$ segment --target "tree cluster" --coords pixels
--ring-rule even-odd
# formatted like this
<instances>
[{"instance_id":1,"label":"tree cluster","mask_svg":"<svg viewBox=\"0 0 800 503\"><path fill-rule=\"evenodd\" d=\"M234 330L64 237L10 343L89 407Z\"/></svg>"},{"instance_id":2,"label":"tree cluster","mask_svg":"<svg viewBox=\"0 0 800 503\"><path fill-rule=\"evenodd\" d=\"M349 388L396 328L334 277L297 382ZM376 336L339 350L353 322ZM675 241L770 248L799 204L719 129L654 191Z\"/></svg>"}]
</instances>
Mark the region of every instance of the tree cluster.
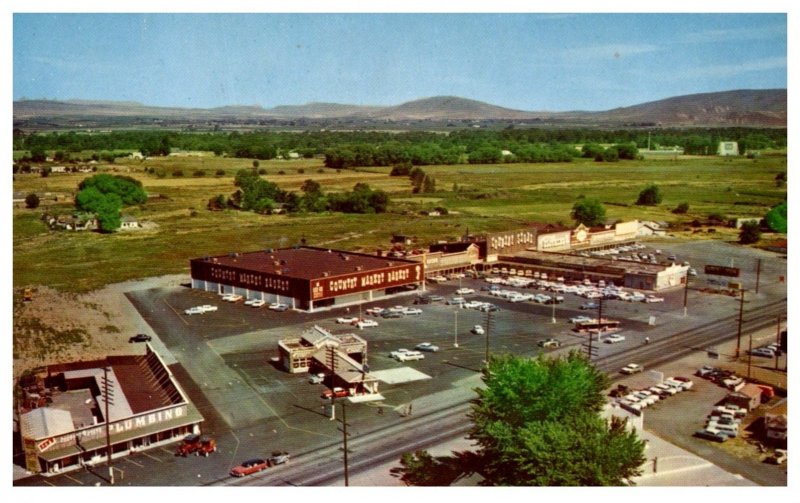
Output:
<instances>
[{"instance_id":1,"label":"tree cluster","mask_svg":"<svg viewBox=\"0 0 800 503\"><path fill-rule=\"evenodd\" d=\"M663 195L659 187L655 184L651 184L641 191L637 199L636 205L655 206L661 203L663 199Z\"/></svg>"},{"instance_id":2,"label":"tree cluster","mask_svg":"<svg viewBox=\"0 0 800 503\"><path fill-rule=\"evenodd\" d=\"M605 208L599 200L592 198L588 198L580 197L573 206L571 214L572 219L581 224L591 227L603 224L605 222L606 214Z\"/></svg>"},{"instance_id":3,"label":"tree cluster","mask_svg":"<svg viewBox=\"0 0 800 503\"><path fill-rule=\"evenodd\" d=\"M782 233L787 233L788 229L788 202L784 202L773 208L766 214L765 219L766 224L772 231Z\"/></svg>"},{"instance_id":4,"label":"tree cluster","mask_svg":"<svg viewBox=\"0 0 800 503\"><path fill-rule=\"evenodd\" d=\"M127 176L104 174L98 174L84 180L78 185L78 192L75 199L76 209L96 214L101 232L112 232L120 227L121 223L120 211L122 207L131 205L140 204L147 200L147 195L139 181Z\"/></svg>"},{"instance_id":5,"label":"tree cluster","mask_svg":"<svg viewBox=\"0 0 800 503\"><path fill-rule=\"evenodd\" d=\"M603 392L609 383L608 378L577 352L573 351L568 356L551 359L541 355L535 360L511 355L492 358L482 372L485 388L479 388L469 416L473 424L468 438L476 441L479 449L472 460L463 453L456 453L456 458L466 458L460 469L478 471L488 486L607 486L632 484L631 479L641 473L640 467L644 462L644 444L622 419L606 421L599 414L605 402ZM401 459L403 480L410 484L436 482L442 470L453 471L453 464L433 459L422 450Z\"/></svg>"}]
</instances>

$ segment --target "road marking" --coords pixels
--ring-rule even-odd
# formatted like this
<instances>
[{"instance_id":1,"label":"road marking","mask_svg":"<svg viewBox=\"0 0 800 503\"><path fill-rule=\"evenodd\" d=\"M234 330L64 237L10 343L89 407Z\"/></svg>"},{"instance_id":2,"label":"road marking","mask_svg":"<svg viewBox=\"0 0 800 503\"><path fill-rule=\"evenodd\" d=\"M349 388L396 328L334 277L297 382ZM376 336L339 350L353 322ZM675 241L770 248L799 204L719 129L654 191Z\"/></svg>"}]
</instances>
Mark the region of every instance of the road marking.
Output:
<instances>
[{"instance_id":1,"label":"road marking","mask_svg":"<svg viewBox=\"0 0 800 503\"><path fill-rule=\"evenodd\" d=\"M43 481L45 484L55 487L59 487L57 486L56 485L52 483L47 480L43 480Z\"/></svg>"},{"instance_id":2,"label":"road marking","mask_svg":"<svg viewBox=\"0 0 800 503\"><path fill-rule=\"evenodd\" d=\"M164 463L162 459L151 455L145 451L143 451L139 452L143 455L148 457L156 461Z\"/></svg>"},{"instance_id":3,"label":"road marking","mask_svg":"<svg viewBox=\"0 0 800 503\"><path fill-rule=\"evenodd\" d=\"M183 316L181 316L180 312L168 303L166 299L162 299L165 304L173 311L186 326L189 326L188 322L185 320Z\"/></svg>"},{"instance_id":4,"label":"road marking","mask_svg":"<svg viewBox=\"0 0 800 503\"><path fill-rule=\"evenodd\" d=\"M85 485L84 484L83 482L79 480L74 478L67 474L65 474L65 477L81 485Z\"/></svg>"},{"instance_id":5,"label":"road marking","mask_svg":"<svg viewBox=\"0 0 800 503\"><path fill-rule=\"evenodd\" d=\"M127 457L126 456L125 461L126 461L140 467L141 467L145 466L141 464L136 462L131 459Z\"/></svg>"}]
</instances>

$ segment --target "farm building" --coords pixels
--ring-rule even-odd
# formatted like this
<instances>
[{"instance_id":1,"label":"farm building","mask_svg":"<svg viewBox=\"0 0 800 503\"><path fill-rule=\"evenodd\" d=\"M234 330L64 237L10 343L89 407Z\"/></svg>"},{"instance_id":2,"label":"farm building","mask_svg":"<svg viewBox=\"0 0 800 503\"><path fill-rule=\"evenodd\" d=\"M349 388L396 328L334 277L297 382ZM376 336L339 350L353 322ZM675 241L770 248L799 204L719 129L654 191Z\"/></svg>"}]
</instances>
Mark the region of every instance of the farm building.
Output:
<instances>
[{"instance_id":1,"label":"farm building","mask_svg":"<svg viewBox=\"0 0 800 503\"><path fill-rule=\"evenodd\" d=\"M281 302L294 309L312 312L319 309L371 301L424 287L424 264L405 259L311 247L295 247L199 258L190 260L192 287L221 294L230 293L240 294L250 299L256 298L271 302Z\"/></svg>"},{"instance_id":2,"label":"farm building","mask_svg":"<svg viewBox=\"0 0 800 503\"><path fill-rule=\"evenodd\" d=\"M19 424L26 461L26 468L31 472L49 475L107 462L107 426L110 437L112 459L126 456L132 452L154 448L181 440L189 433L199 433L199 425L204 419L187 397L161 358L147 344L145 355L110 356L103 360L68 363L48 367L46 376L22 386L23 402L19 417Z\"/></svg>"},{"instance_id":3,"label":"farm building","mask_svg":"<svg viewBox=\"0 0 800 503\"><path fill-rule=\"evenodd\" d=\"M739 152L738 143L736 142L726 141L728 142L720 142L717 151L717 155L722 156L738 156Z\"/></svg>"}]
</instances>

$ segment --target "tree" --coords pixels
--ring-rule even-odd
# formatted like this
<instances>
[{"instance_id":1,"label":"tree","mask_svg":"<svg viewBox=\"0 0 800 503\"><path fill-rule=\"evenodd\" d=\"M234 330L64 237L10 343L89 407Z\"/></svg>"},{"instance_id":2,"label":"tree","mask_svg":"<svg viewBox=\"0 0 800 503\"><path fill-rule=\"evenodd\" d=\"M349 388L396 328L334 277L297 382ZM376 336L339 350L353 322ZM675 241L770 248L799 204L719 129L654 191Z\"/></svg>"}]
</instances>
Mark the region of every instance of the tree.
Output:
<instances>
[{"instance_id":1,"label":"tree","mask_svg":"<svg viewBox=\"0 0 800 503\"><path fill-rule=\"evenodd\" d=\"M609 383L608 377L577 352L573 351L567 356L552 359L541 355L536 360L510 355L492 358L482 372L483 387L475 390L478 396L474 401L469 416L473 424L468 437L478 443L478 450L471 459L463 453L455 453L460 472L479 471L487 485L504 486L586 486L631 484L631 479L642 473L640 468L644 461L644 442L620 419L605 420L598 415L605 403L603 392ZM423 485L437 482L448 476L448 464L441 458L434 459L424 451L418 451L401 459L404 481Z\"/></svg>"},{"instance_id":2,"label":"tree","mask_svg":"<svg viewBox=\"0 0 800 503\"><path fill-rule=\"evenodd\" d=\"M682 202L674 209L671 211L675 214L685 214L688 212L689 208L689 204L686 202Z\"/></svg>"},{"instance_id":3,"label":"tree","mask_svg":"<svg viewBox=\"0 0 800 503\"><path fill-rule=\"evenodd\" d=\"M596 159L599 157L601 160L604 149L602 146L596 143L587 143L582 146L581 152L583 157L585 158Z\"/></svg>"},{"instance_id":4,"label":"tree","mask_svg":"<svg viewBox=\"0 0 800 503\"><path fill-rule=\"evenodd\" d=\"M535 360L510 355L492 359L483 371L484 389L476 389L477 395L470 417L474 424L469 437L477 441L484 461L483 475L494 485L622 485L640 473L639 468L644 461L644 444L619 421L607 422L598 415L605 402L603 392L609 382L607 377L576 351L567 356L553 359L541 355Z\"/></svg>"},{"instance_id":5,"label":"tree","mask_svg":"<svg viewBox=\"0 0 800 503\"><path fill-rule=\"evenodd\" d=\"M120 211L123 205L121 197L114 193L103 193L97 187L91 186L79 191L75 200L76 207L80 210L96 214L98 221L100 230L104 232L112 232L120 227L121 223Z\"/></svg>"},{"instance_id":6,"label":"tree","mask_svg":"<svg viewBox=\"0 0 800 503\"><path fill-rule=\"evenodd\" d=\"M788 229L788 207L787 202L783 202L769 211L765 217L765 221L768 227L775 232L786 233Z\"/></svg>"},{"instance_id":7,"label":"tree","mask_svg":"<svg viewBox=\"0 0 800 503\"><path fill-rule=\"evenodd\" d=\"M761 237L760 224L756 222L746 222L741 225L739 236L739 244L750 244L755 243L759 241Z\"/></svg>"},{"instance_id":8,"label":"tree","mask_svg":"<svg viewBox=\"0 0 800 503\"><path fill-rule=\"evenodd\" d=\"M31 209L37 209L40 203L40 198L34 193L28 193L25 198L25 202L26 208Z\"/></svg>"},{"instance_id":9,"label":"tree","mask_svg":"<svg viewBox=\"0 0 800 503\"><path fill-rule=\"evenodd\" d=\"M654 206L659 204L662 202L663 196L659 188L656 184L652 184L647 187L641 191L636 202L636 205L641 205Z\"/></svg>"},{"instance_id":10,"label":"tree","mask_svg":"<svg viewBox=\"0 0 800 503\"><path fill-rule=\"evenodd\" d=\"M589 198L582 198L575 203L572 209L571 216L577 223L581 223L587 226L595 226L604 223L606 216L606 211L600 200Z\"/></svg>"},{"instance_id":11,"label":"tree","mask_svg":"<svg viewBox=\"0 0 800 503\"><path fill-rule=\"evenodd\" d=\"M782 187L785 185L786 181L786 172L779 172L775 177L775 181L776 187Z\"/></svg>"},{"instance_id":12,"label":"tree","mask_svg":"<svg viewBox=\"0 0 800 503\"><path fill-rule=\"evenodd\" d=\"M432 193L436 191L435 184L435 179L432 177L426 175L423 180L421 191L423 193Z\"/></svg>"}]
</instances>

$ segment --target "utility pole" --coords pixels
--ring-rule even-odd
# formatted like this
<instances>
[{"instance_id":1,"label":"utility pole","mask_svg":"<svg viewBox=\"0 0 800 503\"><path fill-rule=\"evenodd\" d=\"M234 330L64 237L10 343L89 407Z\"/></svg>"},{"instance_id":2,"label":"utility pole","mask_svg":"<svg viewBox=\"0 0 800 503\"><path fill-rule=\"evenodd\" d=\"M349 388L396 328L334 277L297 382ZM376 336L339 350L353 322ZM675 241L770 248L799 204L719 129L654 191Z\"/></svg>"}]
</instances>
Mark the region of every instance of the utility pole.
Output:
<instances>
[{"instance_id":1,"label":"utility pole","mask_svg":"<svg viewBox=\"0 0 800 503\"><path fill-rule=\"evenodd\" d=\"M740 344L742 325L743 312L744 298L745 291L746 290L742 289L740 299L740 305L738 321L737 336L737 342L735 354L735 358L738 359L740 355Z\"/></svg>"},{"instance_id":2,"label":"utility pole","mask_svg":"<svg viewBox=\"0 0 800 503\"><path fill-rule=\"evenodd\" d=\"M347 430L346 407L346 403L342 401L342 411L343 437L344 459L344 482L346 487L349 486L349 475L348 454L348 450L347 439L348 435Z\"/></svg>"},{"instance_id":3,"label":"utility pole","mask_svg":"<svg viewBox=\"0 0 800 503\"><path fill-rule=\"evenodd\" d=\"M104 390L103 391L105 406L106 439L107 461L109 476L109 481L111 485L114 485L114 480L113 469L111 465L112 449L110 438L110 427L109 404L111 400L110 395L108 373L109 369L108 366L104 366L103 386Z\"/></svg>"},{"instance_id":4,"label":"utility pole","mask_svg":"<svg viewBox=\"0 0 800 503\"><path fill-rule=\"evenodd\" d=\"M487 311L486 316L485 344L485 362L488 367L489 361L489 337L491 329L493 322L492 315L492 311Z\"/></svg>"},{"instance_id":5,"label":"utility pole","mask_svg":"<svg viewBox=\"0 0 800 503\"><path fill-rule=\"evenodd\" d=\"M684 313L684 317L686 317L687 316L688 308L687 309L688 299L689 279L690 277L687 270L684 293L684 307L683 305Z\"/></svg>"},{"instance_id":6,"label":"utility pole","mask_svg":"<svg viewBox=\"0 0 800 503\"><path fill-rule=\"evenodd\" d=\"M779 368L779 357L782 352L780 348L781 342L781 315L778 315L777 323L776 342L778 347L775 353L775 370L777 371Z\"/></svg>"},{"instance_id":7,"label":"utility pole","mask_svg":"<svg viewBox=\"0 0 800 503\"><path fill-rule=\"evenodd\" d=\"M752 353L752 333L750 333L749 336L749 347L748 354L747 375L747 376L748 381L751 377L751 373Z\"/></svg>"},{"instance_id":8,"label":"utility pole","mask_svg":"<svg viewBox=\"0 0 800 503\"><path fill-rule=\"evenodd\" d=\"M756 281L755 289L755 293L758 294L759 288L760 279L761 265L761 258L757 259Z\"/></svg>"},{"instance_id":9,"label":"utility pole","mask_svg":"<svg viewBox=\"0 0 800 503\"><path fill-rule=\"evenodd\" d=\"M335 352L336 344L328 344L327 346L329 353L329 367L330 371L329 375L330 377L329 388L331 392L331 415L330 420L335 422L335 405L336 395L334 383L335 373L335 367L336 357Z\"/></svg>"}]
</instances>

